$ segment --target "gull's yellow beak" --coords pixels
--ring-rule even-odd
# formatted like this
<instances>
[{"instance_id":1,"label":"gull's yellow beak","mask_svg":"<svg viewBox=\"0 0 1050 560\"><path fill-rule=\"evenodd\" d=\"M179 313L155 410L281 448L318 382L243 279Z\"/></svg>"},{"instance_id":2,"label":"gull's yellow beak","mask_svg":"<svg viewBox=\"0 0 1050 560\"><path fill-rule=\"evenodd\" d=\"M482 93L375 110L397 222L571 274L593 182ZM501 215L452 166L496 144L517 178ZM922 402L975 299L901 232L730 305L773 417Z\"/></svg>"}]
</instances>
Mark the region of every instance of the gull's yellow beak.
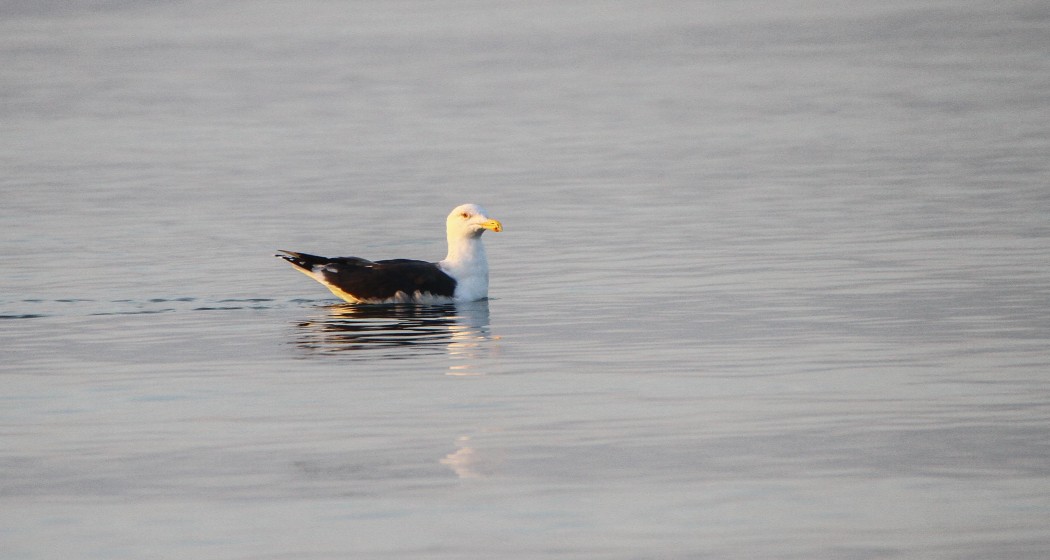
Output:
<instances>
[{"instance_id":1,"label":"gull's yellow beak","mask_svg":"<svg viewBox=\"0 0 1050 560\"><path fill-rule=\"evenodd\" d=\"M491 219L480 224L480 227L496 232L500 232L504 229L500 221L493 219Z\"/></svg>"}]
</instances>

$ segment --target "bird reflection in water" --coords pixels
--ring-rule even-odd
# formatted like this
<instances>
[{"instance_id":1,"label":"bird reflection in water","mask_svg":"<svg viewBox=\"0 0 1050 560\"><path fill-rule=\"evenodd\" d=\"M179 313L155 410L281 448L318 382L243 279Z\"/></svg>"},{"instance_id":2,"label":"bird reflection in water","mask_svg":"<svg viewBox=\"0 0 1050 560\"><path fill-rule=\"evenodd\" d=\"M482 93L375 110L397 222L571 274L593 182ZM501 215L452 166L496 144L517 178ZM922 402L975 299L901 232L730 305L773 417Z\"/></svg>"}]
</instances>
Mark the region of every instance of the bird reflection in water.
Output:
<instances>
[{"instance_id":1,"label":"bird reflection in water","mask_svg":"<svg viewBox=\"0 0 1050 560\"><path fill-rule=\"evenodd\" d=\"M309 355L334 356L356 360L397 359L413 357L447 355L449 363L445 371L446 375L460 376L483 375L485 363L499 348L491 343L499 338L490 334L488 301L477 301L443 305L396 304L392 305L341 304L318 308L318 316L310 320L296 323L296 345ZM476 449L468 435L462 435L455 442L455 449L436 460L460 479L471 479L487 476L496 466L496 461Z\"/></svg>"},{"instance_id":2,"label":"bird reflection in water","mask_svg":"<svg viewBox=\"0 0 1050 560\"><path fill-rule=\"evenodd\" d=\"M470 445L470 436L462 436L456 441L457 450L448 454L439 461L439 463L451 469L456 476L462 479L469 478L479 478L483 476L478 454L475 448Z\"/></svg>"},{"instance_id":3,"label":"bird reflection in water","mask_svg":"<svg viewBox=\"0 0 1050 560\"><path fill-rule=\"evenodd\" d=\"M390 359L447 354L452 361L447 370L447 375L481 375L478 359L485 350L487 342L498 339L490 334L488 301L482 301L440 305L392 304L378 305L356 304L338 304L321 308L324 314L313 319L297 323L297 346L308 353L318 355L337 355L353 359Z\"/></svg>"}]
</instances>

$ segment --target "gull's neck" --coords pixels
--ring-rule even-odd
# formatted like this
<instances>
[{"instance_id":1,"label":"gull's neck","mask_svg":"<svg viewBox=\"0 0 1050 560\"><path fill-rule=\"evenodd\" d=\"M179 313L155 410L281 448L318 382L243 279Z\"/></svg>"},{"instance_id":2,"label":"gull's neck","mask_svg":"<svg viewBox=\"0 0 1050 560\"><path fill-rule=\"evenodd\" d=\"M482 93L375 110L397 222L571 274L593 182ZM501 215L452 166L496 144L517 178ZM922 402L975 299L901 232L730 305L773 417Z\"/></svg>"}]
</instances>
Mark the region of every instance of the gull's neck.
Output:
<instances>
[{"instance_id":1,"label":"gull's neck","mask_svg":"<svg viewBox=\"0 0 1050 560\"><path fill-rule=\"evenodd\" d=\"M448 253L445 259L438 264L444 270L457 280L457 284L455 298L459 300L474 300L487 298L488 280L488 269L487 256L480 235L474 236L450 236L448 238Z\"/></svg>"},{"instance_id":2,"label":"gull's neck","mask_svg":"<svg viewBox=\"0 0 1050 560\"><path fill-rule=\"evenodd\" d=\"M448 252L446 257L443 262L453 265L461 265L480 264L487 265L487 257L480 235L472 236L455 236L449 235L447 239L448 243Z\"/></svg>"}]
</instances>

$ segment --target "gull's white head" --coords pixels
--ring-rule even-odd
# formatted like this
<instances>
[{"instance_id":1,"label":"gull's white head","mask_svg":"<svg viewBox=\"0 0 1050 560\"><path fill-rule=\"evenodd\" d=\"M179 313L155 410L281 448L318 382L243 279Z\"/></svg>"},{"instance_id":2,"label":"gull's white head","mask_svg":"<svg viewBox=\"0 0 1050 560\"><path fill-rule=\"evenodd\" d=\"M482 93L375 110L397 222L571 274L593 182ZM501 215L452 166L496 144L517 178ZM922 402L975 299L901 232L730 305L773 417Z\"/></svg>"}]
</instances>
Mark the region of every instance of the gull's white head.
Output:
<instances>
[{"instance_id":1,"label":"gull's white head","mask_svg":"<svg viewBox=\"0 0 1050 560\"><path fill-rule=\"evenodd\" d=\"M448 216L446 222L448 236L450 240L460 238L478 238L486 230L497 232L502 231L503 227L499 221L488 217L486 211L481 207L475 204L464 204L455 208Z\"/></svg>"},{"instance_id":2,"label":"gull's white head","mask_svg":"<svg viewBox=\"0 0 1050 560\"><path fill-rule=\"evenodd\" d=\"M489 218L485 210L476 204L465 204L454 208L447 219L448 254L444 260L437 263L440 268L456 280L455 299L459 301L474 301L486 298L488 289L488 268L487 257L480 237L486 229L499 233L503 228L499 221Z\"/></svg>"}]
</instances>

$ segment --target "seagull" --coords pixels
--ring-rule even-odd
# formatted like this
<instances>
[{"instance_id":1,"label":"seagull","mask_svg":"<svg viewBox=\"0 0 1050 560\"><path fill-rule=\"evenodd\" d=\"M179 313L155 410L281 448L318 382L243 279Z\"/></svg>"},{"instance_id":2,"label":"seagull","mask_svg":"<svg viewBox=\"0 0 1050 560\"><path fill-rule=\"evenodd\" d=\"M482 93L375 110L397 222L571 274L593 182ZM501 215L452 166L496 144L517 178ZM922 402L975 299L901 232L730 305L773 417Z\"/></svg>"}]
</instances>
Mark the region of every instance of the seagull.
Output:
<instances>
[{"instance_id":1,"label":"seagull","mask_svg":"<svg viewBox=\"0 0 1050 560\"><path fill-rule=\"evenodd\" d=\"M500 221L489 218L486 211L476 204L463 204L453 209L446 219L446 229L448 252L444 260L435 262L407 259L397 259L372 261L357 257L325 257L283 250L276 255L292 264L295 268L323 285L339 298L351 303L442 303L476 301L486 299L488 294L488 261L481 237L486 230L501 232L503 227Z\"/></svg>"}]
</instances>

